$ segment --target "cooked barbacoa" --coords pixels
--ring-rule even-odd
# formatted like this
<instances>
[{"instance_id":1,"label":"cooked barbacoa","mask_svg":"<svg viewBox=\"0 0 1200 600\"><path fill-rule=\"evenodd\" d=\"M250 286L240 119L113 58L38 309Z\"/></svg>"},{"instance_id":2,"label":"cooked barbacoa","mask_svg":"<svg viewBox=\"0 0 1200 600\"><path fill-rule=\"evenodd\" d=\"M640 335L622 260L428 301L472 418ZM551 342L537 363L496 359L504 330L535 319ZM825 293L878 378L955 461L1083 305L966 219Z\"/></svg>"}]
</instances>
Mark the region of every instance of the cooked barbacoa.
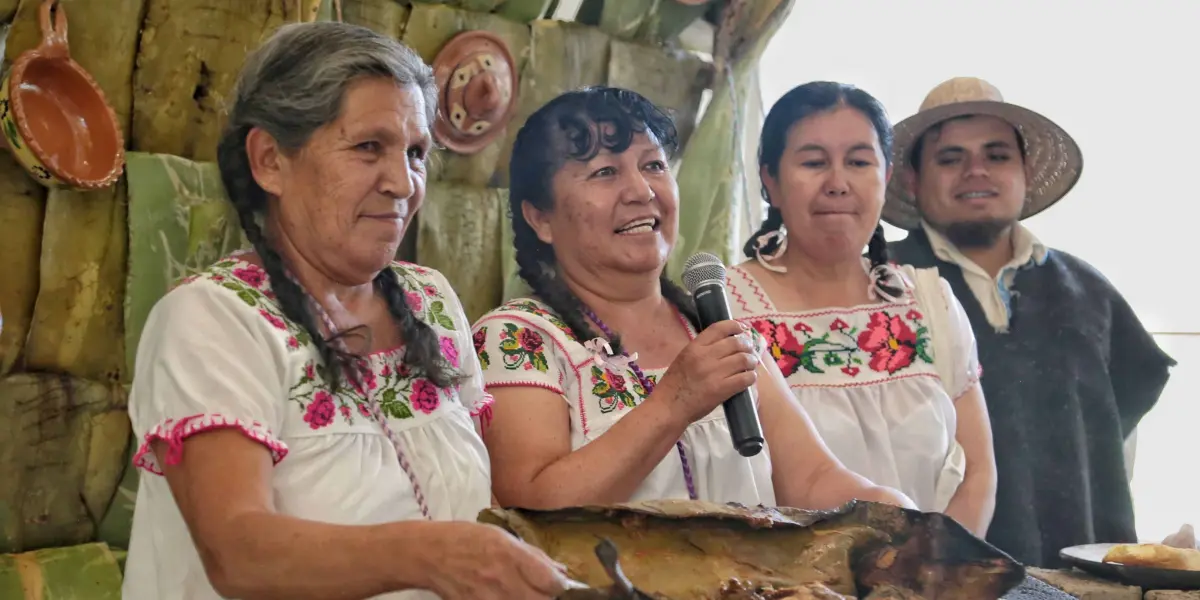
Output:
<instances>
[{"instance_id":1,"label":"cooked barbacoa","mask_svg":"<svg viewBox=\"0 0 1200 600\"><path fill-rule=\"evenodd\" d=\"M564 599L694 600L873 599L995 600L1024 580L1024 568L943 515L921 513L870 502L851 503L835 511L811 511L666 500L602 507L583 507L551 511L511 509L485 509L478 520L503 527L567 566L571 577L594 588L566 593ZM608 539L618 551L621 571L637 589L632 598L615 582L597 556L597 547Z\"/></svg>"}]
</instances>

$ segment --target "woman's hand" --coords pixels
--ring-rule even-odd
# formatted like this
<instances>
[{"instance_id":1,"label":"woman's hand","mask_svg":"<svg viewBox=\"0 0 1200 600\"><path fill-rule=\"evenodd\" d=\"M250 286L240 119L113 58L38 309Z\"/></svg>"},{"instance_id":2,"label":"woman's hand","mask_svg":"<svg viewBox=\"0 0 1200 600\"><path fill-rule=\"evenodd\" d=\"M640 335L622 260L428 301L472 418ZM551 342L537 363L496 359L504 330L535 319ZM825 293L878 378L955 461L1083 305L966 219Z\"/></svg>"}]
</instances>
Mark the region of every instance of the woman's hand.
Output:
<instances>
[{"instance_id":1,"label":"woman's hand","mask_svg":"<svg viewBox=\"0 0 1200 600\"><path fill-rule=\"evenodd\" d=\"M429 589L445 600L500 600L551 599L561 594L573 583L565 575L565 566L555 562L540 550L523 543L498 527L465 522L439 523L428 553L426 566L429 577Z\"/></svg>"},{"instance_id":2,"label":"woman's hand","mask_svg":"<svg viewBox=\"0 0 1200 600\"><path fill-rule=\"evenodd\" d=\"M733 320L716 323L704 330L679 353L650 398L666 396L672 403L672 413L686 420L685 426L705 416L730 397L754 385L757 380L756 368L760 365L747 326Z\"/></svg>"}]
</instances>

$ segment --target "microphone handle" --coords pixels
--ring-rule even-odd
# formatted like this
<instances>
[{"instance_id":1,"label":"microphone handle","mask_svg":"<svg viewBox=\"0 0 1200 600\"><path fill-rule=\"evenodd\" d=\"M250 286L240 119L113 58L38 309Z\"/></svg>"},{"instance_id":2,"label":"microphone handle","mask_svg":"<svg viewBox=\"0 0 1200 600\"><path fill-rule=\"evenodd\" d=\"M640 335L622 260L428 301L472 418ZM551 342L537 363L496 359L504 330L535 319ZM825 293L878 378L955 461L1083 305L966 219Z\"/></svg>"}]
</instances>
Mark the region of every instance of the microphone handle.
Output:
<instances>
[{"instance_id":1,"label":"microphone handle","mask_svg":"<svg viewBox=\"0 0 1200 600\"><path fill-rule=\"evenodd\" d=\"M765 440L751 390L747 389L737 393L723 403L723 408L730 431L733 445L740 455L748 458L759 454L764 446ZM705 329L715 323L732 319L723 284L715 282L698 285L692 294L697 310L701 328Z\"/></svg>"}]
</instances>

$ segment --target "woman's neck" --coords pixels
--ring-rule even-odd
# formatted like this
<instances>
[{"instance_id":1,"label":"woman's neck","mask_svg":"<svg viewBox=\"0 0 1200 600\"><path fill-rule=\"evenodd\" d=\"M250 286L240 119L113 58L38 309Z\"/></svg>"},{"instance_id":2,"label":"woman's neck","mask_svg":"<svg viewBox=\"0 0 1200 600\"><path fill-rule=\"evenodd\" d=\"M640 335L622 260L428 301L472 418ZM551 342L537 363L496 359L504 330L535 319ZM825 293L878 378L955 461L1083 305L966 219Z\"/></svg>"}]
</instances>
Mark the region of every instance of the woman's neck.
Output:
<instances>
[{"instance_id":1,"label":"woman's neck","mask_svg":"<svg viewBox=\"0 0 1200 600\"><path fill-rule=\"evenodd\" d=\"M816 260L796 250L789 250L779 261L787 268L787 272L777 276L789 293L785 295L803 304L805 309L854 306L866 302L869 298L867 291L870 284L870 276L865 261L858 256L835 262L827 262Z\"/></svg>"},{"instance_id":2,"label":"woman's neck","mask_svg":"<svg viewBox=\"0 0 1200 600\"><path fill-rule=\"evenodd\" d=\"M568 288L584 306L590 309L615 331L622 329L624 324L646 319L648 315L654 315L662 308L665 300L661 292L661 285L657 274L625 274L607 273L602 276L591 274L584 276L575 276L564 270L560 270L559 274Z\"/></svg>"}]
</instances>

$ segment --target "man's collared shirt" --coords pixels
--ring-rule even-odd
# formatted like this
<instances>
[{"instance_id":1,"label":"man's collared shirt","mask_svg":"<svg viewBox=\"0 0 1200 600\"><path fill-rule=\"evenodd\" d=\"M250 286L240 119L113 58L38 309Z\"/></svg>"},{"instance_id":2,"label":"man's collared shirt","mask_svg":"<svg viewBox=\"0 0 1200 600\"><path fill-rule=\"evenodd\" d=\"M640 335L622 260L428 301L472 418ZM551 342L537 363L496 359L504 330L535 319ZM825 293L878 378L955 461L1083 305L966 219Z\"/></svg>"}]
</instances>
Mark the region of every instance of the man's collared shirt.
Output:
<instances>
[{"instance_id":1,"label":"man's collared shirt","mask_svg":"<svg viewBox=\"0 0 1200 600\"><path fill-rule=\"evenodd\" d=\"M928 237L934 253L939 259L959 266L969 287L981 306L989 323L997 332L1004 333L1008 331L1011 315L1011 303L1014 296L1019 294L1011 289L1015 275L1020 270L1044 264L1049 251L1032 232L1019 223L1014 224L1012 233L1013 257L1001 270L995 278L965 255L940 233L923 221L922 226Z\"/></svg>"}]
</instances>

